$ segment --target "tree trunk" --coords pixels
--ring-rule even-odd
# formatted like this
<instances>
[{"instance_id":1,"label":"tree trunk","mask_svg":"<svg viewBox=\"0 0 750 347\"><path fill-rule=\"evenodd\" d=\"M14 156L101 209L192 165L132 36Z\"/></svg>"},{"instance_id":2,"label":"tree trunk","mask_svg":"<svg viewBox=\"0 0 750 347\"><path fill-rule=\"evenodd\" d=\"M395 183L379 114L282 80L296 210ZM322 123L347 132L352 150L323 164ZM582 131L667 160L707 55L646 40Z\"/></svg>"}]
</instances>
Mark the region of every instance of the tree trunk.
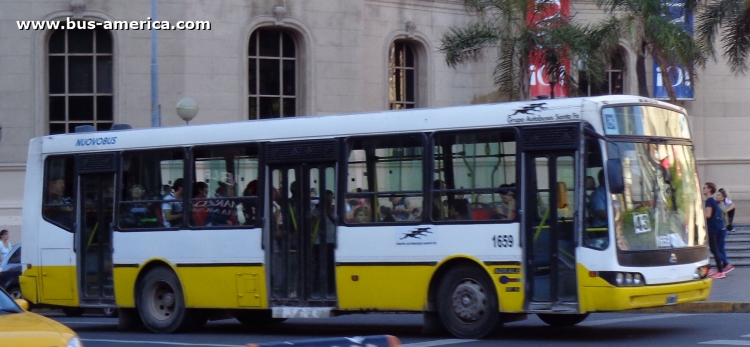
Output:
<instances>
[{"instance_id":1,"label":"tree trunk","mask_svg":"<svg viewBox=\"0 0 750 347\"><path fill-rule=\"evenodd\" d=\"M520 77L520 100L530 100L530 67L531 61L530 56L530 52L527 48L520 51L519 79Z\"/></svg>"},{"instance_id":2,"label":"tree trunk","mask_svg":"<svg viewBox=\"0 0 750 347\"><path fill-rule=\"evenodd\" d=\"M672 104L676 102L676 93L672 84L671 77L668 68L668 64L664 58L658 53L653 54L655 60L656 60L661 72L661 75L663 80L663 84L667 92L669 100Z\"/></svg>"},{"instance_id":3,"label":"tree trunk","mask_svg":"<svg viewBox=\"0 0 750 347\"><path fill-rule=\"evenodd\" d=\"M645 63L645 51L647 44L645 41L641 41L641 46L637 53L636 66L636 70L638 89L639 96L650 97L647 85L647 79Z\"/></svg>"}]
</instances>

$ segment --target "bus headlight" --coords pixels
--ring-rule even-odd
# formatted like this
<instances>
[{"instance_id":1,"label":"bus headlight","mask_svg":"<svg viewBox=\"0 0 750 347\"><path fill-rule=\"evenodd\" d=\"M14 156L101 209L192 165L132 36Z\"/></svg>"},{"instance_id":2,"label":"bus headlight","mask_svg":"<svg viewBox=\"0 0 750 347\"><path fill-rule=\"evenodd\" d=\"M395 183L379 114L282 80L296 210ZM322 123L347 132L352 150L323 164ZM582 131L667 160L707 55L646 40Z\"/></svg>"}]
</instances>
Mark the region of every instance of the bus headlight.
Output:
<instances>
[{"instance_id":1,"label":"bus headlight","mask_svg":"<svg viewBox=\"0 0 750 347\"><path fill-rule=\"evenodd\" d=\"M605 280L610 284L614 286L621 287L642 286L646 285L646 280L643 275L639 273L607 271L597 271L591 273L596 273L598 276Z\"/></svg>"},{"instance_id":2,"label":"bus headlight","mask_svg":"<svg viewBox=\"0 0 750 347\"><path fill-rule=\"evenodd\" d=\"M642 285L643 281L642 275L638 273L635 273L633 277L633 284L637 286L638 286Z\"/></svg>"},{"instance_id":3,"label":"bus headlight","mask_svg":"<svg viewBox=\"0 0 750 347\"><path fill-rule=\"evenodd\" d=\"M708 273L708 266L706 265L707 266L702 266L697 268L693 276L693 278L697 280L700 279L706 278Z\"/></svg>"}]
</instances>

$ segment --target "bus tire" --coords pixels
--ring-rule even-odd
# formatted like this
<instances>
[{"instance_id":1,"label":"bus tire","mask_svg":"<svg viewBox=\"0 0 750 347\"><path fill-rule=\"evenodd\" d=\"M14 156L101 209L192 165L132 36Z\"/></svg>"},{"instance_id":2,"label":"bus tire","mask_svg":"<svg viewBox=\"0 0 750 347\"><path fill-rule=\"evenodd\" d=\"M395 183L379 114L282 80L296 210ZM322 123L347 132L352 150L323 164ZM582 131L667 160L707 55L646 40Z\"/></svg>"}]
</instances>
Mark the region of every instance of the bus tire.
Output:
<instances>
[{"instance_id":1,"label":"bus tire","mask_svg":"<svg viewBox=\"0 0 750 347\"><path fill-rule=\"evenodd\" d=\"M271 325L278 324L282 323L288 319L284 318L273 318L271 310L244 310L242 311L236 311L232 314L239 322L248 327L254 327Z\"/></svg>"},{"instance_id":2,"label":"bus tire","mask_svg":"<svg viewBox=\"0 0 750 347\"><path fill-rule=\"evenodd\" d=\"M165 334L189 328L195 325L195 321L186 308L184 293L178 278L174 272L165 267L158 267L151 270L139 281L138 288L137 307L144 326L153 332Z\"/></svg>"},{"instance_id":3,"label":"bus tire","mask_svg":"<svg viewBox=\"0 0 750 347\"><path fill-rule=\"evenodd\" d=\"M499 306L495 288L487 273L477 266L462 265L449 270L442 279L438 291L438 312L441 320L446 329L454 336L458 338L471 339L483 338L498 331L502 326L499 313Z\"/></svg>"},{"instance_id":4,"label":"bus tire","mask_svg":"<svg viewBox=\"0 0 750 347\"><path fill-rule=\"evenodd\" d=\"M536 314L540 319L547 324L554 327L568 327L573 326L582 322L588 317L589 313L583 314Z\"/></svg>"}]
</instances>

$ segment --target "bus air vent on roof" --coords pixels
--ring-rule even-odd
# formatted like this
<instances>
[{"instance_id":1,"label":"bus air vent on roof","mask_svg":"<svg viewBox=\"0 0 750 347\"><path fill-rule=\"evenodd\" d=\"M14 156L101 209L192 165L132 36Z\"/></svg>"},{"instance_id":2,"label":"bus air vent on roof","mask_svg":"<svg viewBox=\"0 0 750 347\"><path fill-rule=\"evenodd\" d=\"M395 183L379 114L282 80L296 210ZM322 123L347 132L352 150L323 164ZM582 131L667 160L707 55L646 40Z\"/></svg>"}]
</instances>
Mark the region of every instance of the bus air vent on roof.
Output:
<instances>
[{"instance_id":1,"label":"bus air vent on roof","mask_svg":"<svg viewBox=\"0 0 750 347\"><path fill-rule=\"evenodd\" d=\"M110 129L111 130L128 130L132 129L132 126L128 124L121 124L115 123L114 125L113 123Z\"/></svg>"},{"instance_id":2,"label":"bus air vent on roof","mask_svg":"<svg viewBox=\"0 0 750 347\"><path fill-rule=\"evenodd\" d=\"M75 133L82 133L95 132L96 130L94 126L92 125L81 125L75 127Z\"/></svg>"}]
</instances>

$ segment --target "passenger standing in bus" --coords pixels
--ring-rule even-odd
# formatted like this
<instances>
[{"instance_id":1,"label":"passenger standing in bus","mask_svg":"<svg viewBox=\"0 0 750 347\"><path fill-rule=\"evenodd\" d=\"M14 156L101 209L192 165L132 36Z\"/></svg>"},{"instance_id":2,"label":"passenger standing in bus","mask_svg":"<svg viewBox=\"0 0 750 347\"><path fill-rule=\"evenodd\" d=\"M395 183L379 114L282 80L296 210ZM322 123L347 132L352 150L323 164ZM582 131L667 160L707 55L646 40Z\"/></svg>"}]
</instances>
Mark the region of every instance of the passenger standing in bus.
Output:
<instances>
[{"instance_id":1,"label":"passenger standing in bus","mask_svg":"<svg viewBox=\"0 0 750 347\"><path fill-rule=\"evenodd\" d=\"M200 201L196 201L192 203L192 216L191 225L196 226L205 226L208 216L209 210L208 206L211 202L206 200L202 200ZM209 189L207 183L200 181L202 182L196 182L193 184L192 195L191 194L192 199L204 199L208 197Z\"/></svg>"},{"instance_id":2,"label":"passenger standing in bus","mask_svg":"<svg viewBox=\"0 0 750 347\"><path fill-rule=\"evenodd\" d=\"M716 270L710 270L708 274L710 278L717 279L721 279L726 277L725 273L723 272L726 265L720 252L718 245L718 236L724 228L723 221L720 208L713 196L716 192L716 185L711 182L707 182L703 188L703 193L706 198L705 205L705 216L707 220L706 227L707 225L709 246L714 258L716 265Z\"/></svg>"},{"instance_id":3,"label":"passenger standing in bus","mask_svg":"<svg viewBox=\"0 0 750 347\"><path fill-rule=\"evenodd\" d=\"M245 225L255 225L256 222L257 208L258 205L256 199L252 199L253 197L257 197L257 188L258 180L251 180L246 187L243 192L243 196L249 199L242 199L242 211L244 215Z\"/></svg>"},{"instance_id":4,"label":"passenger standing in bus","mask_svg":"<svg viewBox=\"0 0 750 347\"><path fill-rule=\"evenodd\" d=\"M174 181L172 188L174 190L164 198L164 203L162 203L162 211L164 222L164 227L180 226L183 213L182 197L183 193L183 178L179 178Z\"/></svg>"},{"instance_id":5,"label":"passenger standing in bus","mask_svg":"<svg viewBox=\"0 0 750 347\"><path fill-rule=\"evenodd\" d=\"M442 192L433 192L432 197L432 205L431 212L432 220L437 221L445 219L445 211L442 200ZM446 183L439 179L434 181L433 182L433 190L441 190L446 189L444 184Z\"/></svg>"}]
</instances>

